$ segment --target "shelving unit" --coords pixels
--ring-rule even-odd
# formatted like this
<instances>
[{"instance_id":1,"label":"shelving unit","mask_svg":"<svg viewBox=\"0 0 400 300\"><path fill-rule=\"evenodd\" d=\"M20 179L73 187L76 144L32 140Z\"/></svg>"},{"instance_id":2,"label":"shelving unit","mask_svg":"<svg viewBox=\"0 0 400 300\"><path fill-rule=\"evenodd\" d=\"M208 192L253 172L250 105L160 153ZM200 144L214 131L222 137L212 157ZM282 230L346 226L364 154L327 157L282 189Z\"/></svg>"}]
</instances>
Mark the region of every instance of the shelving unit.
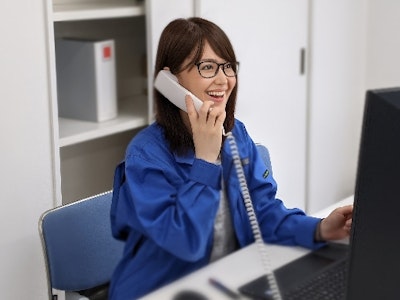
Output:
<instances>
[{"instance_id":1,"label":"shelving unit","mask_svg":"<svg viewBox=\"0 0 400 300\"><path fill-rule=\"evenodd\" d=\"M117 0L113 1L106 1L67 3L53 3L53 22L64 21L70 21L85 20L109 18L114 18L131 17L144 15L144 10L143 1L139 2L132 0Z\"/></svg>"},{"instance_id":2,"label":"shelving unit","mask_svg":"<svg viewBox=\"0 0 400 300\"><path fill-rule=\"evenodd\" d=\"M104 137L111 134L115 134L147 125L147 108L144 104L146 100L144 95L142 99L129 101L127 100L120 103L122 107L119 110L118 117L108 121L96 123L97 122L88 122L64 118L59 118L60 136L59 143L60 147L68 146L98 138Z\"/></svg>"},{"instance_id":3,"label":"shelving unit","mask_svg":"<svg viewBox=\"0 0 400 300\"><path fill-rule=\"evenodd\" d=\"M145 12L144 1L134 0L108 0L104 1L92 0L53 0L52 5L53 10L50 17L54 27L54 39L66 37L71 38L106 39L114 39L115 47L117 78L118 115L115 119L102 122L90 122L59 117L56 123L59 127L58 142L60 157L60 168L62 203L68 203L110 189L112 185L112 180L115 164L123 158L124 151L129 141L137 131L149 123L150 108L147 91L147 61ZM54 100L53 106L58 107L57 99Z\"/></svg>"}]
</instances>

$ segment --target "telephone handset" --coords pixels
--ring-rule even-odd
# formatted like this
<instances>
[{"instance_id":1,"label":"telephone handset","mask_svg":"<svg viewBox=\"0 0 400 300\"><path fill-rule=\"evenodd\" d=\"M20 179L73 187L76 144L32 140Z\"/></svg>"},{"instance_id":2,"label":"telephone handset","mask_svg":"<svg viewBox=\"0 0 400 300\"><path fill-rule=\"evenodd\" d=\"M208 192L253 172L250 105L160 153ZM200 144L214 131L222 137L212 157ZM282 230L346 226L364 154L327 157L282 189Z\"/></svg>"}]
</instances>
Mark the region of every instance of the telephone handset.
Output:
<instances>
[{"instance_id":1,"label":"telephone handset","mask_svg":"<svg viewBox=\"0 0 400 300\"><path fill-rule=\"evenodd\" d=\"M178 81L176 77L170 71L166 70L161 70L157 75L154 84L155 88L169 100L179 108L187 112L185 101L185 96L188 95L193 99L193 103L197 111L201 107L202 101L195 96L189 91L182 86Z\"/></svg>"},{"instance_id":2,"label":"telephone handset","mask_svg":"<svg viewBox=\"0 0 400 300\"><path fill-rule=\"evenodd\" d=\"M268 256L265 250L265 247L258 221L254 209L248 188L235 138L231 132L225 134L224 127L223 129L223 134L227 137L240 186L240 188L249 219L250 224L256 244L258 245L259 253L266 272L267 279L271 288L272 296L274 300L278 300L281 299L280 292L273 273L269 264ZM201 106L203 102L195 96L181 85L179 83L176 77L169 70L161 70L157 75L154 84L155 88L170 101L182 110L187 111L185 101L185 96L190 95L197 111Z\"/></svg>"}]
</instances>

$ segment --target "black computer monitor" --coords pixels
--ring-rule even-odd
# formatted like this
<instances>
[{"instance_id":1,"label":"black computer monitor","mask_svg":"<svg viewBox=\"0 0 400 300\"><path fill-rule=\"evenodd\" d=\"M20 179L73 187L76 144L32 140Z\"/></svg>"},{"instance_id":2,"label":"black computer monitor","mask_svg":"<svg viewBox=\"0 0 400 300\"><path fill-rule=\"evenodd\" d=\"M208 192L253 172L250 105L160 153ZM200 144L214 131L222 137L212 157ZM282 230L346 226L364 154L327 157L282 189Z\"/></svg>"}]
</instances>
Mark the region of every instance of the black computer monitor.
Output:
<instances>
[{"instance_id":1,"label":"black computer monitor","mask_svg":"<svg viewBox=\"0 0 400 300\"><path fill-rule=\"evenodd\" d=\"M355 192L353 222L351 238L350 266L347 296L347 300L390 299L400 299L400 88L383 89L367 91L362 128Z\"/></svg>"}]
</instances>

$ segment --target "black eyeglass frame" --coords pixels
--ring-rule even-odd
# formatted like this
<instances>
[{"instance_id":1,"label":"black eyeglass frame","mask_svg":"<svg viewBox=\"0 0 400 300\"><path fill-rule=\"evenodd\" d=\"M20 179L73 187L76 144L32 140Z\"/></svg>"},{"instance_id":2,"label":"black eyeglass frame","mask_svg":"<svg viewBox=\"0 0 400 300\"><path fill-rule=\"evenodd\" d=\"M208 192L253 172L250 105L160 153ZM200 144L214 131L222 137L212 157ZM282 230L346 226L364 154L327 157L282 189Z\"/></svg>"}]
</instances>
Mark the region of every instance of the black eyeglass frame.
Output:
<instances>
[{"instance_id":1,"label":"black eyeglass frame","mask_svg":"<svg viewBox=\"0 0 400 300\"><path fill-rule=\"evenodd\" d=\"M239 66L239 62L232 62L218 63L214 61L209 61L205 60L207 61L201 61L195 64L198 70L200 76L204 78L212 78L216 76L217 75L220 68L223 67L222 70L225 76L230 77L236 77L238 72ZM213 63L217 65L217 67L214 75L212 76L204 76L202 75L200 69L200 65L203 63ZM229 64L230 64L235 67L234 68L232 66L232 70L233 69L235 74L233 75L227 75L225 71L225 66Z\"/></svg>"}]
</instances>

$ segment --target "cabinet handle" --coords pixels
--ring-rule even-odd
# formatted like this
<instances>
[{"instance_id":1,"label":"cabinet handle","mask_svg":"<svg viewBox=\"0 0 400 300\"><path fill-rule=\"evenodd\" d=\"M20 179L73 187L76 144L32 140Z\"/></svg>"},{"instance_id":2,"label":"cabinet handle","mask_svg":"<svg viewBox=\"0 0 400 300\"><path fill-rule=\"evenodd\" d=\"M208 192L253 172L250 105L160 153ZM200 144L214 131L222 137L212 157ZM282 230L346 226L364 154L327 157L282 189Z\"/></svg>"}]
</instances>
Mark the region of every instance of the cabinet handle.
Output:
<instances>
[{"instance_id":1,"label":"cabinet handle","mask_svg":"<svg viewBox=\"0 0 400 300\"><path fill-rule=\"evenodd\" d=\"M300 51L300 75L304 75L305 73L305 62L306 56L305 58L306 52L305 48L301 48Z\"/></svg>"}]
</instances>

